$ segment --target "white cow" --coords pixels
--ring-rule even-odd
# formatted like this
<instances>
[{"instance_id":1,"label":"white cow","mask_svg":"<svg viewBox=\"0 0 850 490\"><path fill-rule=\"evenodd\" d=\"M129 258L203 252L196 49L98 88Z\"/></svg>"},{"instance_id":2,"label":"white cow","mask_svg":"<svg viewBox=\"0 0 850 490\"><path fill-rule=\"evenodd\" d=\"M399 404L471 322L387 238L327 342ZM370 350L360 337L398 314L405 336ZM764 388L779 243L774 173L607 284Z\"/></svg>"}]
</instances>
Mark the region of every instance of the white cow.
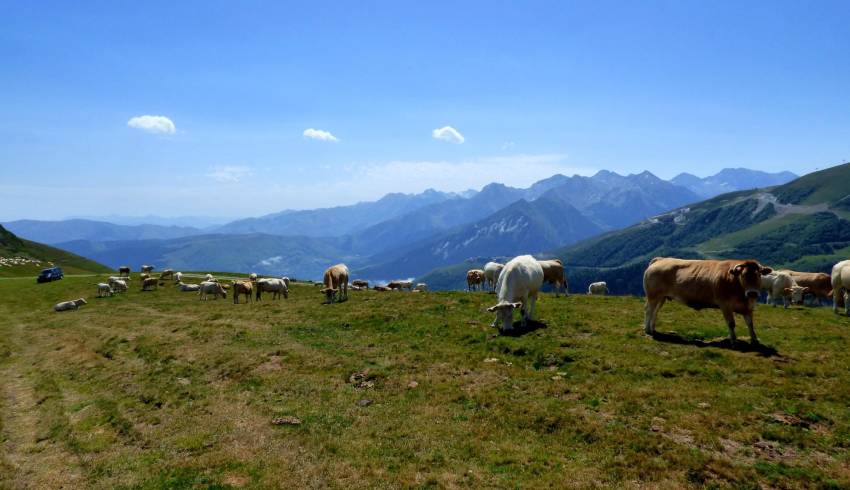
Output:
<instances>
[{"instance_id":1,"label":"white cow","mask_svg":"<svg viewBox=\"0 0 850 490\"><path fill-rule=\"evenodd\" d=\"M522 325L526 326L528 320L533 320L536 301L539 290L543 282L543 270L539 263L531 255L523 255L514 258L505 265L500 274L496 287L498 303L487 310L497 314L492 326L498 326L501 332L507 332L512 330L513 310L521 307Z\"/></svg>"},{"instance_id":2,"label":"white cow","mask_svg":"<svg viewBox=\"0 0 850 490\"><path fill-rule=\"evenodd\" d=\"M109 283L97 283L97 297L111 297L113 294L113 290Z\"/></svg>"},{"instance_id":3,"label":"white cow","mask_svg":"<svg viewBox=\"0 0 850 490\"><path fill-rule=\"evenodd\" d=\"M283 279L271 278L265 278L257 280L256 284L256 293L255 298L257 301L261 301L261 292L273 292L273 299L279 299L281 295L285 298L288 298L288 288Z\"/></svg>"},{"instance_id":4,"label":"white cow","mask_svg":"<svg viewBox=\"0 0 850 490\"><path fill-rule=\"evenodd\" d=\"M196 292L200 290L200 285L198 284L186 284L178 281L177 286L178 286L180 291L183 292Z\"/></svg>"},{"instance_id":5,"label":"white cow","mask_svg":"<svg viewBox=\"0 0 850 490\"><path fill-rule=\"evenodd\" d=\"M111 277L108 282L109 286L115 291L120 292L124 292L128 290L128 286L125 280L119 279L114 280Z\"/></svg>"},{"instance_id":6,"label":"white cow","mask_svg":"<svg viewBox=\"0 0 850 490\"><path fill-rule=\"evenodd\" d=\"M834 265L832 269L831 279L833 299L833 310L837 315L839 302L843 299L844 302L845 314L850 316L850 260L844 260Z\"/></svg>"},{"instance_id":7,"label":"white cow","mask_svg":"<svg viewBox=\"0 0 850 490\"><path fill-rule=\"evenodd\" d=\"M414 291L426 292L428 289L428 287L426 283L417 283L414 289Z\"/></svg>"},{"instance_id":8,"label":"white cow","mask_svg":"<svg viewBox=\"0 0 850 490\"><path fill-rule=\"evenodd\" d=\"M487 284L491 291L495 291L496 284L501 273L505 265L500 263L490 261L484 265L484 274L485 280Z\"/></svg>"},{"instance_id":9,"label":"white cow","mask_svg":"<svg viewBox=\"0 0 850 490\"><path fill-rule=\"evenodd\" d=\"M251 272L248 277L251 282L256 282L258 278L258 277L257 273Z\"/></svg>"},{"instance_id":10,"label":"white cow","mask_svg":"<svg viewBox=\"0 0 850 490\"><path fill-rule=\"evenodd\" d=\"M216 278L211 274L208 273L205 275L204 282L218 282Z\"/></svg>"},{"instance_id":11,"label":"white cow","mask_svg":"<svg viewBox=\"0 0 850 490\"><path fill-rule=\"evenodd\" d=\"M590 284L588 288L588 293L586 294L593 295L607 295L609 291L606 282L602 281L596 282Z\"/></svg>"},{"instance_id":12,"label":"white cow","mask_svg":"<svg viewBox=\"0 0 850 490\"><path fill-rule=\"evenodd\" d=\"M199 288L198 292L199 296L199 300L207 300L209 294L214 295L214 299L218 299L219 294L223 298L227 298L227 294L222 285L216 282L208 281L204 281L199 284Z\"/></svg>"},{"instance_id":13,"label":"white cow","mask_svg":"<svg viewBox=\"0 0 850 490\"><path fill-rule=\"evenodd\" d=\"M62 311L71 310L77 310L81 306L87 304L86 300L84 298L80 298L75 300L62 302L58 303L54 306L54 310L58 312Z\"/></svg>"},{"instance_id":14,"label":"white cow","mask_svg":"<svg viewBox=\"0 0 850 490\"><path fill-rule=\"evenodd\" d=\"M291 287L290 286L290 280L288 277L284 276L280 278L283 281L287 288Z\"/></svg>"},{"instance_id":15,"label":"white cow","mask_svg":"<svg viewBox=\"0 0 850 490\"><path fill-rule=\"evenodd\" d=\"M174 282L178 284L182 282L183 273L181 272L176 272L174 275Z\"/></svg>"},{"instance_id":16,"label":"white cow","mask_svg":"<svg viewBox=\"0 0 850 490\"><path fill-rule=\"evenodd\" d=\"M784 308L788 308L790 298L790 304L799 304L803 302L803 298L809 288L799 286L788 273L775 271L762 277L762 290L767 290L767 303L776 306L776 302L781 298L783 302Z\"/></svg>"}]
</instances>

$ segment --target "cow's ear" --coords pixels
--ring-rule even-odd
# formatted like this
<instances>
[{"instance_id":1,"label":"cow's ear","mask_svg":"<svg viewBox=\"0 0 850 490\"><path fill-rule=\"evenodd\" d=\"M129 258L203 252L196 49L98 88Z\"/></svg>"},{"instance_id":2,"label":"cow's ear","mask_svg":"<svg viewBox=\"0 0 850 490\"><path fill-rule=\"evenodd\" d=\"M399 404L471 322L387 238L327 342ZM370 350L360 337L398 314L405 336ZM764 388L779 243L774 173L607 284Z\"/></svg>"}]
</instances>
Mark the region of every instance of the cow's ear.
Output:
<instances>
[{"instance_id":1,"label":"cow's ear","mask_svg":"<svg viewBox=\"0 0 850 490\"><path fill-rule=\"evenodd\" d=\"M740 275L743 269L744 265L745 264L739 264L734 267L730 269L730 273L734 276Z\"/></svg>"},{"instance_id":2,"label":"cow's ear","mask_svg":"<svg viewBox=\"0 0 850 490\"><path fill-rule=\"evenodd\" d=\"M765 276L770 274L774 271L771 268L767 267L763 267L760 272L760 274Z\"/></svg>"}]
</instances>

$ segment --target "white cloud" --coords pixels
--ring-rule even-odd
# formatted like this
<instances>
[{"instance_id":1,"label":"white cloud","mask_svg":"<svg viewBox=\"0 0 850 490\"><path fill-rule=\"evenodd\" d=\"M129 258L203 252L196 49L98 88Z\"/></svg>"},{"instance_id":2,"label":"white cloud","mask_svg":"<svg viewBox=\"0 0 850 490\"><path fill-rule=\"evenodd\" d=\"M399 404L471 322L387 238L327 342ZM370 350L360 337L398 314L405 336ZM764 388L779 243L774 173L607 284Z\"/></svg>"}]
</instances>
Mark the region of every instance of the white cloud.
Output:
<instances>
[{"instance_id":1,"label":"white cloud","mask_svg":"<svg viewBox=\"0 0 850 490\"><path fill-rule=\"evenodd\" d=\"M251 175L252 173L250 168L245 166L220 166L215 168L209 173L206 176L220 183L238 183L243 178Z\"/></svg>"},{"instance_id":2,"label":"white cloud","mask_svg":"<svg viewBox=\"0 0 850 490\"><path fill-rule=\"evenodd\" d=\"M176 128L173 122L168 117L162 116L143 115L141 116L132 117L127 123L128 126L135 129L139 129L150 133L159 134L173 134L176 132Z\"/></svg>"},{"instance_id":3,"label":"white cloud","mask_svg":"<svg viewBox=\"0 0 850 490\"><path fill-rule=\"evenodd\" d=\"M451 143L458 144L462 144L465 140L464 136L460 133L454 128L450 126L443 126L445 127L434 129L432 132L432 137L435 139L445 141Z\"/></svg>"},{"instance_id":4,"label":"white cloud","mask_svg":"<svg viewBox=\"0 0 850 490\"><path fill-rule=\"evenodd\" d=\"M303 131L303 136L307 138L312 139L323 141L338 142L339 140L334 135L327 131L311 128L309 128Z\"/></svg>"}]
</instances>

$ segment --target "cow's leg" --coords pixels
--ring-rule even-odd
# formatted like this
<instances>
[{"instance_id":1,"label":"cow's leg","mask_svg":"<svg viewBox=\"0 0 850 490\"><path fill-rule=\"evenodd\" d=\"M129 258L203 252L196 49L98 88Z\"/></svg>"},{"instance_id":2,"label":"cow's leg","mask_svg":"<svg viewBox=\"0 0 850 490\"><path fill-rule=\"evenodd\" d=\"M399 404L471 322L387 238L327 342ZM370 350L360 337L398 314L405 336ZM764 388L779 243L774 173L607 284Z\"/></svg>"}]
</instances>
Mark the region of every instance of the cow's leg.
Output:
<instances>
[{"instance_id":1,"label":"cow's leg","mask_svg":"<svg viewBox=\"0 0 850 490\"><path fill-rule=\"evenodd\" d=\"M734 313L729 309L723 309L722 313L727 324L729 331L729 336L730 342L733 346L736 342L735 325Z\"/></svg>"},{"instance_id":2,"label":"cow's leg","mask_svg":"<svg viewBox=\"0 0 850 490\"><path fill-rule=\"evenodd\" d=\"M841 289L843 289L839 287L837 288L833 288L833 312L838 315L838 307L839 301L841 297ZM845 305L845 310L847 306L848 305Z\"/></svg>"},{"instance_id":3,"label":"cow's leg","mask_svg":"<svg viewBox=\"0 0 850 490\"><path fill-rule=\"evenodd\" d=\"M530 297L530 307L528 316L528 320L533 320L535 316L536 307L536 303L538 295L536 291L535 294L534 292Z\"/></svg>"},{"instance_id":4,"label":"cow's leg","mask_svg":"<svg viewBox=\"0 0 850 490\"><path fill-rule=\"evenodd\" d=\"M758 345L759 341L756 335L754 328L753 313L751 312L743 315L748 328L752 345Z\"/></svg>"},{"instance_id":5,"label":"cow's leg","mask_svg":"<svg viewBox=\"0 0 850 490\"><path fill-rule=\"evenodd\" d=\"M783 295L782 299L783 299L784 308L787 309L789 304L788 296L784 295Z\"/></svg>"},{"instance_id":6,"label":"cow's leg","mask_svg":"<svg viewBox=\"0 0 850 490\"><path fill-rule=\"evenodd\" d=\"M665 302L667 298L661 297L662 298L650 300L648 297L645 306L645 333L648 335L654 335L656 323L658 313Z\"/></svg>"}]
</instances>

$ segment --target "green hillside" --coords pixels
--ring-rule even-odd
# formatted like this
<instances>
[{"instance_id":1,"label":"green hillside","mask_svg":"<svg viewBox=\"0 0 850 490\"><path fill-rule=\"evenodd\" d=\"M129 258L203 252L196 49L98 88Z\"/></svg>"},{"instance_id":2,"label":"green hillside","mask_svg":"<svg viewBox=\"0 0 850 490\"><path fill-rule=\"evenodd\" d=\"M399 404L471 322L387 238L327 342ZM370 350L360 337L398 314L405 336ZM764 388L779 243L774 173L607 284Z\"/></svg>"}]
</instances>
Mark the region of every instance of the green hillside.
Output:
<instances>
[{"instance_id":1,"label":"green hillside","mask_svg":"<svg viewBox=\"0 0 850 490\"><path fill-rule=\"evenodd\" d=\"M0 264L0 277L35 276L42 269L54 265L62 267L65 274L75 274L98 273L111 271L108 267L61 249L19 238L0 225ZM14 260L15 263L10 264L11 260L16 258L24 260Z\"/></svg>"},{"instance_id":2,"label":"green hillside","mask_svg":"<svg viewBox=\"0 0 850 490\"><path fill-rule=\"evenodd\" d=\"M231 300L199 301L197 294L179 293L172 285L141 293L137 285L116 297L96 299L92 277L72 277L46 286L0 278L0 318L15 318L0 325L0 488L224 489L229 488L772 488L849 488L850 446L849 319L826 308L756 308L756 330L765 347L752 351L740 326L741 346L733 350L722 340L727 331L719 311L697 311L672 302L661 311L657 339L643 335L643 301L633 297L541 296L536 311L547 326L517 337L500 336L489 326L494 295L456 292L418 293L352 291L348 302L322 306L322 295L311 285L294 284L289 299L236 305ZM53 312L54 302L84 296L89 302L78 311Z\"/></svg>"}]
</instances>

